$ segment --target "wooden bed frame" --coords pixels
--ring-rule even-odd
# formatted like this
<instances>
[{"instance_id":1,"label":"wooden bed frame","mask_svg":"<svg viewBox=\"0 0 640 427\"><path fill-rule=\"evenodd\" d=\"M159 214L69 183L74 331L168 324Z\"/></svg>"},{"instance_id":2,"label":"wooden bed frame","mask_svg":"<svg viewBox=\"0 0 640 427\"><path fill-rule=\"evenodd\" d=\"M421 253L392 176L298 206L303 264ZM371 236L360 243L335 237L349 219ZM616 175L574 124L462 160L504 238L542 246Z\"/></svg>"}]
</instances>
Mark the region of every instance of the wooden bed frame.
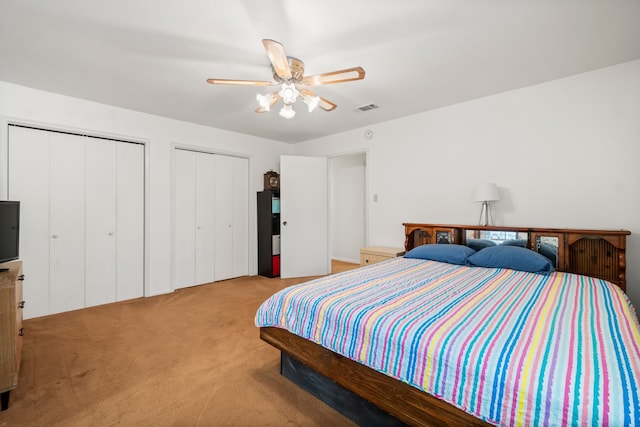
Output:
<instances>
[{"instance_id":1,"label":"wooden bed frame","mask_svg":"<svg viewBox=\"0 0 640 427\"><path fill-rule=\"evenodd\" d=\"M449 425L466 425L470 426L489 425L483 421L427 393L331 351L323 347L280 328L261 327L260 338L280 350L285 355L297 361L328 380L322 383L322 392L315 395L326 401L322 395L342 393L344 388L353 394L353 401L341 397L338 410L349 417L344 408L351 405L361 408L359 399L364 399L403 423L418 426ZM536 250L536 243L539 237L556 237L558 242L558 255L557 270L598 277L608 280L626 290L625 266L626 236L632 234L626 230L596 230L454 225L405 223L405 249L409 250L418 245L441 242L465 244L467 236L482 231L515 231L527 236L527 247ZM303 379L287 376L300 385Z\"/></svg>"},{"instance_id":2,"label":"wooden bed frame","mask_svg":"<svg viewBox=\"0 0 640 427\"><path fill-rule=\"evenodd\" d=\"M483 232L515 232L525 237L527 248L536 251L539 239L550 238L558 239L558 260L555 270L600 278L607 280L617 285L626 293L626 236L632 234L627 230L602 230L519 227L429 224L404 223L405 231L405 247L407 251L418 245L438 243L444 240L448 243L465 245L469 234L476 237Z\"/></svg>"}]
</instances>

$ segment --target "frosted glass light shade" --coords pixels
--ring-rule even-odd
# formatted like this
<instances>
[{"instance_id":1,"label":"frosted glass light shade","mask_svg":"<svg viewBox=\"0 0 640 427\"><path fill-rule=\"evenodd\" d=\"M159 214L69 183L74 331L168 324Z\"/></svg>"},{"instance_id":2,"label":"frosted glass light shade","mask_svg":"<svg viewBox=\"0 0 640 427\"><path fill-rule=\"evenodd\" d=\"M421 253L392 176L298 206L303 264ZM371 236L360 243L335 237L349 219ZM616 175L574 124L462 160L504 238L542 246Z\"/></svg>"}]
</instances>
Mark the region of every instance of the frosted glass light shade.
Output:
<instances>
[{"instance_id":1,"label":"frosted glass light shade","mask_svg":"<svg viewBox=\"0 0 640 427\"><path fill-rule=\"evenodd\" d=\"M309 112L313 112L318 105L319 103L319 96L303 96L303 101L307 104Z\"/></svg>"},{"instance_id":2,"label":"frosted glass light shade","mask_svg":"<svg viewBox=\"0 0 640 427\"><path fill-rule=\"evenodd\" d=\"M287 104L285 104L282 108L279 113L282 117L289 119L293 118L296 114L291 105Z\"/></svg>"},{"instance_id":3,"label":"frosted glass light shade","mask_svg":"<svg viewBox=\"0 0 640 427\"><path fill-rule=\"evenodd\" d=\"M294 104L299 94L299 92L293 83L283 83L279 92L280 97L282 98L285 104Z\"/></svg>"},{"instance_id":4,"label":"frosted glass light shade","mask_svg":"<svg viewBox=\"0 0 640 427\"><path fill-rule=\"evenodd\" d=\"M273 100L273 95L271 94L264 94L266 95L257 94L256 97L260 107L264 109L264 111L270 111L270 106Z\"/></svg>"}]
</instances>

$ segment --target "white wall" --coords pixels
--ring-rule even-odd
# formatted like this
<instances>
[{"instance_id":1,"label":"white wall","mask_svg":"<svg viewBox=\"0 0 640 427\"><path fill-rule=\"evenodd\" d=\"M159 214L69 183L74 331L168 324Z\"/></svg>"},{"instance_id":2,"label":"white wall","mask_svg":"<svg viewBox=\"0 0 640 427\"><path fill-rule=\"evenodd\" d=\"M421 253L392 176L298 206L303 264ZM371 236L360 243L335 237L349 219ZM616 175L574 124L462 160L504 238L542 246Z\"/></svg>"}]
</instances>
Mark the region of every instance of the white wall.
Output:
<instances>
[{"instance_id":1,"label":"white wall","mask_svg":"<svg viewBox=\"0 0 640 427\"><path fill-rule=\"evenodd\" d=\"M502 199L493 206L498 225L583 228L627 229L634 233L627 239L627 292L635 306L640 309L640 149L640 59L618 65L387 122L369 127L375 134L370 140L364 138L365 128L334 135L296 145L298 155L332 155L346 151L368 150L369 244L403 246L403 222L417 222L477 224L480 206L472 201L472 192L477 183L496 182L499 187ZM378 193L379 202L372 202L372 195Z\"/></svg>"},{"instance_id":2,"label":"white wall","mask_svg":"<svg viewBox=\"0 0 640 427\"><path fill-rule=\"evenodd\" d=\"M171 239L171 146L177 143L229 154L250 155L253 191L262 190L262 174L269 169L278 170L279 154L316 155L331 156L368 150L368 243L374 245L403 246L403 222L432 222L474 224L477 220L480 206L470 200L475 183L495 182L500 186L502 200L495 204L496 222L501 225L555 227L628 229L633 233L628 240L627 260L628 292L635 306L640 307L640 169L637 164L640 157L640 65L639 60L383 123L366 128L374 131L373 139L365 139L363 128L292 146L268 140L186 123L0 82L0 198L6 195L6 121L10 120L142 140L147 143L148 195L147 295L170 291ZM250 195L251 269L255 274L255 197ZM373 202L372 194L379 194L379 202Z\"/></svg>"},{"instance_id":3,"label":"white wall","mask_svg":"<svg viewBox=\"0 0 640 427\"><path fill-rule=\"evenodd\" d=\"M366 153L357 153L330 158L331 180L330 200L331 212L331 258L349 262L359 263L359 251L365 244L365 171Z\"/></svg>"},{"instance_id":4,"label":"white wall","mask_svg":"<svg viewBox=\"0 0 640 427\"><path fill-rule=\"evenodd\" d=\"M177 144L182 146L195 147L214 152L243 156L250 158L250 168L252 191L249 197L250 274L256 274L255 235L255 192L263 189L263 173L271 169L278 170L280 154L288 154L293 150L292 145L146 114L6 83L0 81L0 198L6 198L6 172L7 122L18 122L74 131L78 130L94 134L139 140L146 142L147 236L146 296L164 293L171 291L171 225L172 147Z\"/></svg>"}]
</instances>

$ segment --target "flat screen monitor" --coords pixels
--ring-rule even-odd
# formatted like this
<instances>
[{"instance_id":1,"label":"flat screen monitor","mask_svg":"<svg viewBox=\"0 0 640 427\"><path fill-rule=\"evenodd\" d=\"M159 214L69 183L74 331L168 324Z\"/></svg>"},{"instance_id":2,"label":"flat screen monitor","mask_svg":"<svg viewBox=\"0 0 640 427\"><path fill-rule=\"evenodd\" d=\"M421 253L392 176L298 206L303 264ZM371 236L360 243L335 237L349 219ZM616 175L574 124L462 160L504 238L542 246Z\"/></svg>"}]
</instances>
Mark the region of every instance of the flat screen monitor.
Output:
<instances>
[{"instance_id":1,"label":"flat screen monitor","mask_svg":"<svg viewBox=\"0 0 640 427\"><path fill-rule=\"evenodd\" d=\"M19 241L20 207L20 202L16 201L0 201L0 263L18 259L19 257Z\"/></svg>"}]
</instances>

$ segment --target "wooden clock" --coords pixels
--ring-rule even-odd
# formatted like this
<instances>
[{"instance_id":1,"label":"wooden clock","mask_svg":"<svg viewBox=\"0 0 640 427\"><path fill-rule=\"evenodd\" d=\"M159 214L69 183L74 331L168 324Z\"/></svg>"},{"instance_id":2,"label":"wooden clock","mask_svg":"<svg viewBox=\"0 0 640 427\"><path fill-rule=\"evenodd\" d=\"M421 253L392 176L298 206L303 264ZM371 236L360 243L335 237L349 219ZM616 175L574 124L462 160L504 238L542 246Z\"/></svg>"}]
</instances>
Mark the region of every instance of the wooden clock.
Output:
<instances>
[{"instance_id":1,"label":"wooden clock","mask_svg":"<svg viewBox=\"0 0 640 427\"><path fill-rule=\"evenodd\" d=\"M265 190L269 190L278 191L280 187L280 177L278 173L274 171L269 171L264 174L264 188Z\"/></svg>"}]
</instances>

